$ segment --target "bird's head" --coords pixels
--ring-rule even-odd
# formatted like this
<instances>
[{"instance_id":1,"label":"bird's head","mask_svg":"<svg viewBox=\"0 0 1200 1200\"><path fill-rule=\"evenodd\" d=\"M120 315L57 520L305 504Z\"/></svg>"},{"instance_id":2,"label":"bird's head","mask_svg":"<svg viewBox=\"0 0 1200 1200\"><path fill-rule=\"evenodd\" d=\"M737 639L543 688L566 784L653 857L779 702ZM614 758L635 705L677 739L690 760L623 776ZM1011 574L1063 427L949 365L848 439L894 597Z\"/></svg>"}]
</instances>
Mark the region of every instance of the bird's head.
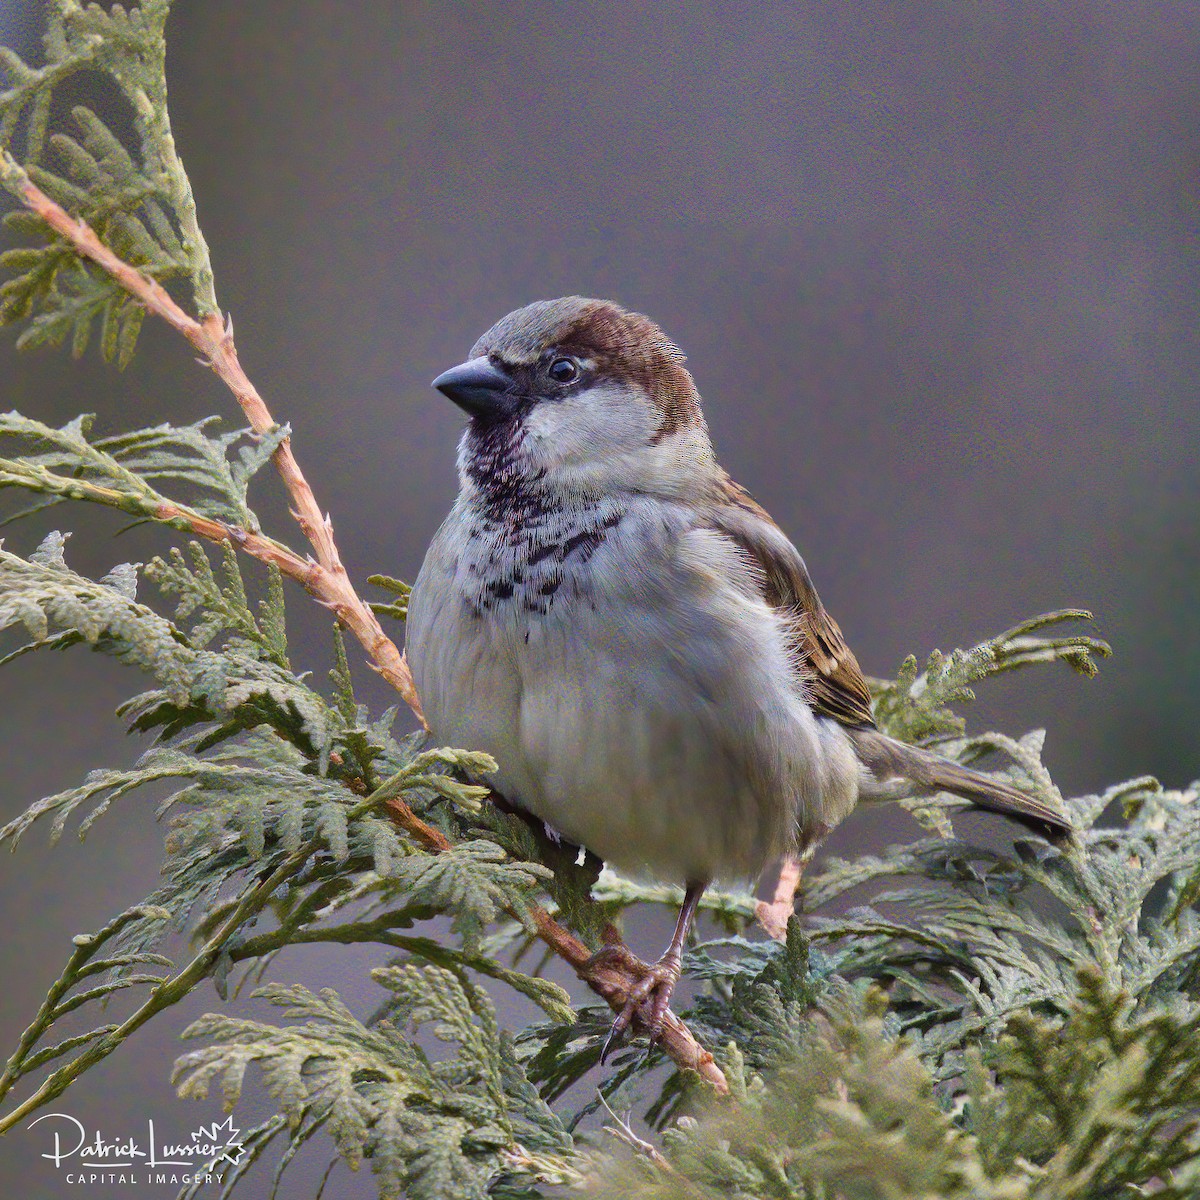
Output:
<instances>
[{"instance_id":1,"label":"bird's head","mask_svg":"<svg viewBox=\"0 0 1200 1200\"><path fill-rule=\"evenodd\" d=\"M582 494L630 490L679 495L714 463L698 394L679 350L650 319L603 300L571 297L532 303L505 316L476 342L468 361L439 375L432 384L468 413L470 420L460 448L460 467L465 483L485 484L500 477L509 485L533 481Z\"/></svg>"}]
</instances>

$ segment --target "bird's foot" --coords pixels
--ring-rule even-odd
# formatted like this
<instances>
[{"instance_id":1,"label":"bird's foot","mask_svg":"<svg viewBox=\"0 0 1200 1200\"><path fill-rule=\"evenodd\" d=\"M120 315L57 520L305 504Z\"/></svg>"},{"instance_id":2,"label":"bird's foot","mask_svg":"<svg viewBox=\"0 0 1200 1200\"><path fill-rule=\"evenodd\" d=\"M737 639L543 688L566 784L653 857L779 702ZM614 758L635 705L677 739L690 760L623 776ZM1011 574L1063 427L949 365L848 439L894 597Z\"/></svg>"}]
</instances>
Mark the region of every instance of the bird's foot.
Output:
<instances>
[{"instance_id":1,"label":"bird's foot","mask_svg":"<svg viewBox=\"0 0 1200 1200\"><path fill-rule=\"evenodd\" d=\"M648 1034L651 1047L660 1039L673 991L681 976L681 955L672 949L656 962L647 964L632 953L623 943L618 942L604 947L589 960L589 964L612 966L633 978L621 1010L614 1021L601 1053L600 1062L604 1063L611 1052L621 1043L636 1021Z\"/></svg>"}]
</instances>

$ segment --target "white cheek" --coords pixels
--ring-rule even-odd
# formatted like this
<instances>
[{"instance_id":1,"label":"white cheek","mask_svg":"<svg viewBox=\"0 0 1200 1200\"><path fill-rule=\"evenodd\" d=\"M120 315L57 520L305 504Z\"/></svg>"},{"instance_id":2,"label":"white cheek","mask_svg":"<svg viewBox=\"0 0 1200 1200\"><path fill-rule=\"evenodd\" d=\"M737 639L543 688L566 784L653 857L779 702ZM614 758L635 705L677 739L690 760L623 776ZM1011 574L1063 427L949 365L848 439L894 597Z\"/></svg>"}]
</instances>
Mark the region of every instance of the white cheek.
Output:
<instances>
[{"instance_id":1,"label":"white cheek","mask_svg":"<svg viewBox=\"0 0 1200 1200\"><path fill-rule=\"evenodd\" d=\"M540 462L547 467L574 465L635 451L651 443L657 427L651 405L638 390L600 385L577 393L561 401L549 401L538 404L526 419L527 435Z\"/></svg>"}]
</instances>

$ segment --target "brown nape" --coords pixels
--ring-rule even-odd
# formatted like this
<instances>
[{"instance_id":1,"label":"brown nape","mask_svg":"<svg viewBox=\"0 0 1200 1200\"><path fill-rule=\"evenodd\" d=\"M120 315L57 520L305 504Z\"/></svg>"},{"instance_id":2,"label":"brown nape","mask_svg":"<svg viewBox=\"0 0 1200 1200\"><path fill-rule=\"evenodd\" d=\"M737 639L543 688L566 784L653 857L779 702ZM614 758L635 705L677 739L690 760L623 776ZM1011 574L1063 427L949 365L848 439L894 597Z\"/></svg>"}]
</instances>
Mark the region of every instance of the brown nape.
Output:
<instances>
[{"instance_id":1,"label":"brown nape","mask_svg":"<svg viewBox=\"0 0 1200 1200\"><path fill-rule=\"evenodd\" d=\"M648 317L622 308L611 301L579 297L567 297L535 302L505 316L475 344L471 357L493 353L512 363L533 362L552 347L596 363L598 378L632 382L642 388L661 415L656 442L689 425L704 427L699 396L684 362L685 356Z\"/></svg>"},{"instance_id":2,"label":"brown nape","mask_svg":"<svg viewBox=\"0 0 1200 1200\"><path fill-rule=\"evenodd\" d=\"M599 375L628 380L638 385L651 400L661 417L654 439L655 444L686 426L704 425L699 396L692 377L684 365L685 356L648 317L604 301L596 301L582 311L578 321L561 344L570 352L595 358Z\"/></svg>"}]
</instances>

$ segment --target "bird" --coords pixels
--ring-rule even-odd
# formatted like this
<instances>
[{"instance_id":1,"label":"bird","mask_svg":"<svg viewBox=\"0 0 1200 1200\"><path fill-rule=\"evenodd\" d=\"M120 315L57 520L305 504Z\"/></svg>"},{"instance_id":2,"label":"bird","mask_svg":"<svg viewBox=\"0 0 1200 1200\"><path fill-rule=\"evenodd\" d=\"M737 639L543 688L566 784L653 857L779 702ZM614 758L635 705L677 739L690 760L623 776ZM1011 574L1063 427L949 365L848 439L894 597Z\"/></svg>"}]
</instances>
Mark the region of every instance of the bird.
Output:
<instances>
[{"instance_id":1,"label":"bird","mask_svg":"<svg viewBox=\"0 0 1200 1200\"><path fill-rule=\"evenodd\" d=\"M467 414L457 456L459 492L424 558L409 599L405 648L430 731L441 742L488 752L498 765L489 782L503 798L620 871L685 888L677 922L666 952L650 964L626 952L636 977L603 1053L641 1020L653 1041L660 1035L697 905L713 880L753 880L781 856L806 857L860 802L899 781L951 793L1061 844L1072 832L1063 814L1005 782L888 736L876 727L868 684L838 625L823 607L801 554L763 508L719 465L686 357L652 320L611 301L574 296L534 302L505 315L476 342L467 360L437 376L431 384Z\"/></svg>"}]
</instances>

